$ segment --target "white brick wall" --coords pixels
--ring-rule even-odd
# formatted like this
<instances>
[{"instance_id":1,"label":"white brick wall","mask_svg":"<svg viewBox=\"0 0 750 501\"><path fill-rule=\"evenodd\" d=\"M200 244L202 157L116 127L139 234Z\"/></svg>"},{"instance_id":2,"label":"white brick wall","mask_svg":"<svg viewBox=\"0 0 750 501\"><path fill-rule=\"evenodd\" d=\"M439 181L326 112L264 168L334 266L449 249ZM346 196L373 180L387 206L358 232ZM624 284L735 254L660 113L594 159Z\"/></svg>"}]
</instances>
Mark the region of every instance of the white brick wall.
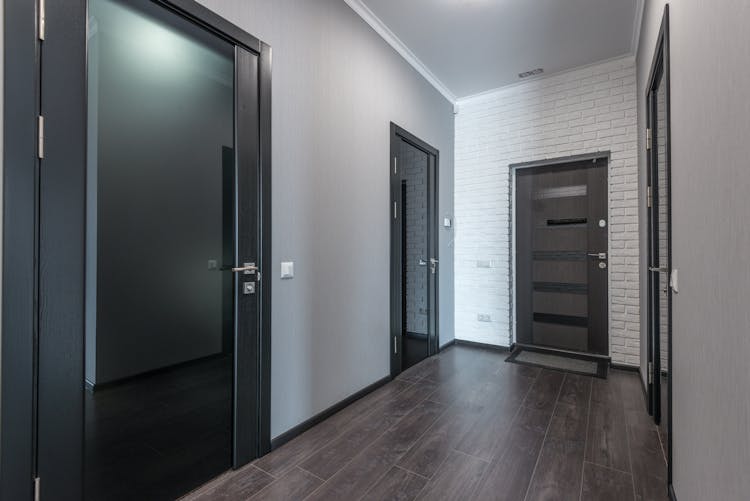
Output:
<instances>
[{"instance_id":1,"label":"white brick wall","mask_svg":"<svg viewBox=\"0 0 750 501\"><path fill-rule=\"evenodd\" d=\"M455 334L457 339L507 346L511 343L510 306L510 164L607 150L611 152L609 168L609 223L610 353L615 363L639 365L639 276L636 84L634 58L627 57L504 88L494 92L459 101L456 119L455 184ZM488 315L491 321L478 322L478 315Z\"/></svg>"}]
</instances>

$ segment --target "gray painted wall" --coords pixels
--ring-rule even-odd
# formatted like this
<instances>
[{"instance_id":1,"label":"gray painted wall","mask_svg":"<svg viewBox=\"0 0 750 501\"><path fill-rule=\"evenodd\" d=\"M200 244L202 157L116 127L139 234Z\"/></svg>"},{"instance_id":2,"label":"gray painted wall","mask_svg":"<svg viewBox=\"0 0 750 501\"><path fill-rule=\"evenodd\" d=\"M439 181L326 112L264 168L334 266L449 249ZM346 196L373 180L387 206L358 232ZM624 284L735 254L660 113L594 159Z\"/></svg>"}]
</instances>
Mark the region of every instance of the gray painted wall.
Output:
<instances>
[{"instance_id":1,"label":"gray painted wall","mask_svg":"<svg viewBox=\"0 0 750 501\"><path fill-rule=\"evenodd\" d=\"M750 244L750 206L747 195L750 190L750 140L750 65L750 45L746 25L750 15L750 4L745 0L731 0L709 3L699 0L682 0L670 3L671 52L673 264L679 271L679 293L674 295L673 322L674 488L679 501L718 499L730 501L746 499L750 488L750 391L750 308L750 272L747 255ZM653 0L646 3L637 62L640 132L645 129L645 87L665 0ZM640 183L645 186L645 160L642 144L640 149ZM645 242L645 201L641 199L642 246ZM645 262L641 274L645 278Z\"/></svg>"},{"instance_id":2,"label":"gray painted wall","mask_svg":"<svg viewBox=\"0 0 750 501\"><path fill-rule=\"evenodd\" d=\"M389 374L389 150L389 122L393 121L440 150L440 215L453 215L453 107L341 0L201 0L204 4L273 46L273 262L269 279L273 280L272 401L271 410L272 436L276 436L344 398ZM440 314L441 344L453 339L452 230L440 229ZM279 262L295 261L295 279L279 280Z\"/></svg>"}]
</instances>

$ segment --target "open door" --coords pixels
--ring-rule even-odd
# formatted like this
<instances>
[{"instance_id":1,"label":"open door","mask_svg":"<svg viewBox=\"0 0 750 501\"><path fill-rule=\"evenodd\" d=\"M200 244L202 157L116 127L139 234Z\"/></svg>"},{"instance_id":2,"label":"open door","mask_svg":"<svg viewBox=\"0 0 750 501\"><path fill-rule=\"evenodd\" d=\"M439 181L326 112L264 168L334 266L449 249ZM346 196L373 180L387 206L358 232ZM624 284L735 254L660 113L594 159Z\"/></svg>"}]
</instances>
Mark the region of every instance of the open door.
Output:
<instances>
[{"instance_id":1,"label":"open door","mask_svg":"<svg viewBox=\"0 0 750 501\"><path fill-rule=\"evenodd\" d=\"M42 499L175 499L226 470L247 463L270 449L270 283L261 276L270 264L270 48L193 1L92 0L48 3L38 47L39 136L33 228L37 238L36 331L26 333L33 342L33 432L30 442L3 449L2 467L31 451L31 476L4 480L3 499L29 499L31 485ZM3 422L3 436L12 432L13 422Z\"/></svg>"},{"instance_id":2,"label":"open door","mask_svg":"<svg viewBox=\"0 0 750 501\"><path fill-rule=\"evenodd\" d=\"M391 201L390 208L391 230L391 375L395 375L430 356L438 352L438 284L439 272L437 206L438 173L438 151L394 124L391 124L391 161L389 167L391 178Z\"/></svg>"}]
</instances>

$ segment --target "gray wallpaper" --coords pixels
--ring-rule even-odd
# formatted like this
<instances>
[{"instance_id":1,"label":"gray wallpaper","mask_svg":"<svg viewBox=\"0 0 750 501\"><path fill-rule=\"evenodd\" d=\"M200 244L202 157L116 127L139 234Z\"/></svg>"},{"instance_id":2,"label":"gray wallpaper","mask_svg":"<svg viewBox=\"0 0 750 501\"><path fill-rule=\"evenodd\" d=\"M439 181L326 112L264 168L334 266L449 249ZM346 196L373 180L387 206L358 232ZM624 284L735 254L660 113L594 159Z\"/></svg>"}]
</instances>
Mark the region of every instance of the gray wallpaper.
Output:
<instances>
[{"instance_id":1,"label":"gray wallpaper","mask_svg":"<svg viewBox=\"0 0 750 501\"><path fill-rule=\"evenodd\" d=\"M271 433L274 437L389 374L390 337L389 333L390 121L394 122L440 150L440 218L453 215L454 107L341 0L200 0L205 5L273 46L273 264L264 276L273 281ZM453 231L440 227L440 344L453 340ZM295 261L295 279L279 279L279 262Z\"/></svg>"}]
</instances>

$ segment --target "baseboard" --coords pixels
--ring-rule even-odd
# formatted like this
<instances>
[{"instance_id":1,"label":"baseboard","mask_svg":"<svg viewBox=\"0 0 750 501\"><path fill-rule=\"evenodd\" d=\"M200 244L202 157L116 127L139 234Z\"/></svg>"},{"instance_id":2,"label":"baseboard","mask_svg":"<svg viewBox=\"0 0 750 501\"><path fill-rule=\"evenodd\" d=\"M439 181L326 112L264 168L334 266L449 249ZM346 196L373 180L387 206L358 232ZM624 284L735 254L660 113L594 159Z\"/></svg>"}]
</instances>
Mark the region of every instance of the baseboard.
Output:
<instances>
[{"instance_id":1,"label":"baseboard","mask_svg":"<svg viewBox=\"0 0 750 501\"><path fill-rule=\"evenodd\" d=\"M441 345L439 349L442 350L450 347L455 345L457 340L453 339L452 340L442 345Z\"/></svg>"},{"instance_id":2,"label":"baseboard","mask_svg":"<svg viewBox=\"0 0 750 501\"><path fill-rule=\"evenodd\" d=\"M382 386L391 381L391 376L386 376L322 411L271 440L271 450L276 449L316 425L358 400Z\"/></svg>"},{"instance_id":3,"label":"baseboard","mask_svg":"<svg viewBox=\"0 0 750 501\"><path fill-rule=\"evenodd\" d=\"M677 501L677 499L673 486L673 484L669 484L668 489L668 493L670 500L671 501Z\"/></svg>"},{"instance_id":4,"label":"baseboard","mask_svg":"<svg viewBox=\"0 0 750 501\"><path fill-rule=\"evenodd\" d=\"M611 362L610 364L610 368L620 370L626 371L635 372L640 374L640 367L638 366L628 365Z\"/></svg>"},{"instance_id":5,"label":"baseboard","mask_svg":"<svg viewBox=\"0 0 750 501\"><path fill-rule=\"evenodd\" d=\"M455 339L454 342L457 345L467 346L497 351L506 352L510 352L509 347L502 346L490 344L471 341L465 340Z\"/></svg>"}]
</instances>

